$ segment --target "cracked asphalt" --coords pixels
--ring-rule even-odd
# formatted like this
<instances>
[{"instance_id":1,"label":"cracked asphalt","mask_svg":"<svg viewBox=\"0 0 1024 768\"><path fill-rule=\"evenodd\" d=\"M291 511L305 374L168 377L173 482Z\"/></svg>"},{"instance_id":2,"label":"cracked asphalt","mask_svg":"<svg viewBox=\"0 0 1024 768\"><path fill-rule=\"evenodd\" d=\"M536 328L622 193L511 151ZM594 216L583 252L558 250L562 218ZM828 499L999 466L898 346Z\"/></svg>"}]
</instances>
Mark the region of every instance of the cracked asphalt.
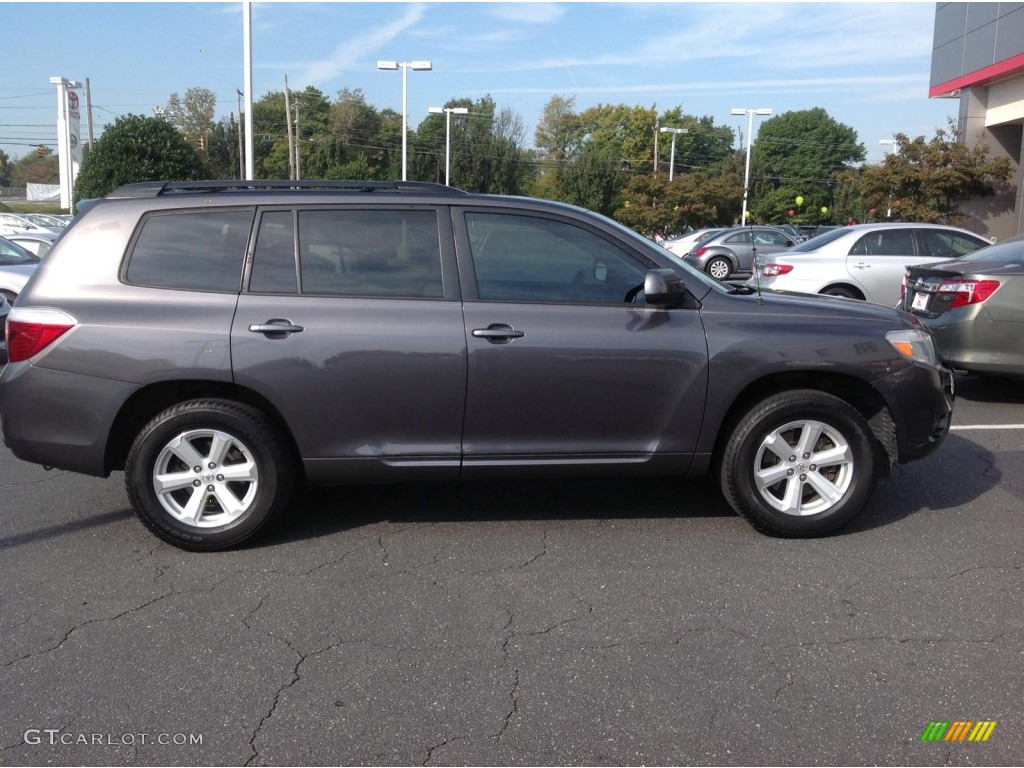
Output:
<instances>
[{"instance_id":1,"label":"cracked asphalt","mask_svg":"<svg viewBox=\"0 0 1024 768\"><path fill-rule=\"evenodd\" d=\"M0 450L0 765L830 765L1004 765L1024 763L1024 430L959 430L930 458L898 469L851 528L829 539L781 541L757 534L730 511L710 481L547 482L339 489L304 495L271 540L231 553L189 554L158 542L131 516L120 473L104 480L42 470ZM957 425L1024 423L1024 397L1017 383L960 379ZM920 742L921 733L932 720L994 720L999 723L986 743Z\"/></svg>"}]
</instances>

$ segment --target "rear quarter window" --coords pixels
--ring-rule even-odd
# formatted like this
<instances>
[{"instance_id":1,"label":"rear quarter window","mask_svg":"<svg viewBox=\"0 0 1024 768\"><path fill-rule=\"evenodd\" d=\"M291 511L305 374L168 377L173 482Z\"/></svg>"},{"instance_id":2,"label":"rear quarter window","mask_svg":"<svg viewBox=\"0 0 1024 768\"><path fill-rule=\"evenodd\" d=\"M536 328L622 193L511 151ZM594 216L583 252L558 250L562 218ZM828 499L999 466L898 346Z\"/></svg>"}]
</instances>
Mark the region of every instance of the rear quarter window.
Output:
<instances>
[{"instance_id":1,"label":"rear quarter window","mask_svg":"<svg viewBox=\"0 0 1024 768\"><path fill-rule=\"evenodd\" d=\"M152 214L145 218L130 250L124 277L127 282L145 286L218 292L236 292L240 290L245 253L254 214L253 210L218 210L214 211L186 211Z\"/></svg>"}]
</instances>

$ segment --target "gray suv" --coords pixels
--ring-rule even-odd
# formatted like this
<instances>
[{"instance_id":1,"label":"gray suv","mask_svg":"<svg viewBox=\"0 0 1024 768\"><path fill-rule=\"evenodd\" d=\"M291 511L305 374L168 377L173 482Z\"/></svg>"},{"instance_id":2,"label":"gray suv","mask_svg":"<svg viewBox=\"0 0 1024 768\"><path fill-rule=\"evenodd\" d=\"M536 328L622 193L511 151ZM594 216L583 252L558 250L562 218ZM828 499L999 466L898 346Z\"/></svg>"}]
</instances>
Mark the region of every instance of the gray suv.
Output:
<instances>
[{"instance_id":1,"label":"gray suv","mask_svg":"<svg viewBox=\"0 0 1024 768\"><path fill-rule=\"evenodd\" d=\"M141 183L123 187L88 209L64 235L23 290L6 326L10 362L0 376L0 416L5 444L23 460L101 477L123 469L131 505L156 536L186 549L228 548L254 537L287 511L295 486L532 475L717 475L729 503L758 529L773 535L808 536L833 532L860 511L891 464L919 459L937 447L948 432L952 410L951 376L936 360L931 334L917 319L889 308L820 297L762 296L748 286L724 286L616 222L577 208L541 200L469 194L439 185L398 182L234 182Z\"/></svg>"}]
</instances>

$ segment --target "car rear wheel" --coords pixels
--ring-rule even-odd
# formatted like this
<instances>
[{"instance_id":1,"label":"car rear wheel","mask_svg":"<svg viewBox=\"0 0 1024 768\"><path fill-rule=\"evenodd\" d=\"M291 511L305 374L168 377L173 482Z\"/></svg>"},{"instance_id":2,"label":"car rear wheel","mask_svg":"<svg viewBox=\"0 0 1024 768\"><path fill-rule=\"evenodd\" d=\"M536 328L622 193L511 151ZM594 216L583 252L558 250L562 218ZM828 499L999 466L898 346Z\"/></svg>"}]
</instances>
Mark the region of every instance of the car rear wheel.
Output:
<instances>
[{"instance_id":1,"label":"car rear wheel","mask_svg":"<svg viewBox=\"0 0 1024 768\"><path fill-rule=\"evenodd\" d=\"M718 280L725 280L731 273L732 269L730 261L723 257L715 257L710 260L705 267L705 271L712 277Z\"/></svg>"},{"instance_id":2,"label":"car rear wheel","mask_svg":"<svg viewBox=\"0 0 1024 768\"><path fill-rule=\"evenodd\" d=\"M877 480L873 437L870 428L860 413L840 398L815 390L795 390L774 395L758 403L739 420L722 453L720 481L723 492L732 507L760 531L773 535L796 537L825 535L848 523L868 502Z\"/></svg>"},{"instance_id":3,"label":"car rear wheel","mask_svg":"<svg viewBox=\"0 0 1024 768\"><path fill-rule=\"evenodd\" d=\"M279 431L265 415L254 408L228 400L194 400L175 405L156 416L140 433L129 451L125 473L126 487L133 509L144 524L159 537L181 548L195 550L217 550L236 546L265 530L287 505L293 483L293 462Z\"/></svg>"},{"instance_id":4,"label":"car rear wheel","mask_svg":"<svg viewBox=\"0 0 1024 768\"><path fill-rule=\"evenodd\" d=\"M16 293L6 290L0 290L0 291L7 300L8 304L13 305L17 297Z\"/></svg>"}]
</instances>

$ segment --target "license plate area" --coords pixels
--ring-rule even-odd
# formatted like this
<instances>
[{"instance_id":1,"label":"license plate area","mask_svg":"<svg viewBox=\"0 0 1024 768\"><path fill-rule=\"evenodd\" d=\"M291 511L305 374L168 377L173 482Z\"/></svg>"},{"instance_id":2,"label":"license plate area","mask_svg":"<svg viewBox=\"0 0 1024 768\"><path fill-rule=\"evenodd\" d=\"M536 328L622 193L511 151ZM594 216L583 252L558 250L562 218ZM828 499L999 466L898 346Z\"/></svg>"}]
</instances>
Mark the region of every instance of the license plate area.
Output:
<instances>
[{"instance_id":1,"label":"license plate area","mask_svg":"<svg viewBox=\"0 0 1024 768\"><path fill-rule=\"evenodd\" d=\"M916 292L911 305L911 309L925 311L928 305L930 295L928 293Z\"/></svg>"}]
</instances>

